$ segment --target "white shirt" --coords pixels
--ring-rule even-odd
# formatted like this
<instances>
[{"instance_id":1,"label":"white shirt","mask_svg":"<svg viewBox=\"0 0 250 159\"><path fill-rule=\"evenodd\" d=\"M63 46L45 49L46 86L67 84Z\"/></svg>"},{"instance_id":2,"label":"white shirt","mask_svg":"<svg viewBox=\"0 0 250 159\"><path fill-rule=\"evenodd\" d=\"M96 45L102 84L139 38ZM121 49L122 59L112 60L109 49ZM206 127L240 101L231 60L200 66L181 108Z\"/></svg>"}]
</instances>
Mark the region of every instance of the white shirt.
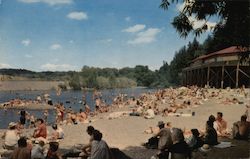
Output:
<instances>
[{"instance_id":1,"label":"white shirt","mask_svg":"<svg viewBox=\"0 0 250 159\"><path fill-rule=\"evenodd\" d=\"M19 140L19 136L17 135L16 130L7 130L5 136L5 143L4 141L5 145L9 146L13 146L17 145L17 141Z\"/></svg>"},{"instance_id":2,"label":"white shirt","mask_svg":"<svg viewBox=\"0 0 250 159\"><path fill-rule=\"evenodd\" d=\"M45 157L44 156L44 152L43 154L44 149L38 144L34 145L36 146L33 146L31 153L31 159L37 158L44 159Z\"/></svg>"},{"instance_id":3,"label":"white shirt","mask_svg":"<svg viewBox=\"0 0 250 159\"><path fill-rule=\"evenodd\" d=\"M154 110L152 109L148 109L146 112L146 117L149 118L154 118L155 116Z\"/></svg>"},{"instance_id":4,"label":"white shirt","mask_svg":"<svg viewBox=\"0 0 250 159\"><path fill-rule=\"evenodd\" d=\"M64 137L64 133L62 128L58 127L59 128L55 131L57 131L59 135L58 136L59 139L63 139Z\"/></svg>"},{"instance_id":5,"label":"white shirt","mask_svg":"<svg viewBox=\"0 0 250 159\"><path fill-rule=\"evenodd\" d=\"M109 159L111 158L110 154L111 156L109 148L106 142L102 140L100 141L98 141L94 140L93 142L92 140L91 149L91 154L90 159Z\"/></svg>"}]
</instances>

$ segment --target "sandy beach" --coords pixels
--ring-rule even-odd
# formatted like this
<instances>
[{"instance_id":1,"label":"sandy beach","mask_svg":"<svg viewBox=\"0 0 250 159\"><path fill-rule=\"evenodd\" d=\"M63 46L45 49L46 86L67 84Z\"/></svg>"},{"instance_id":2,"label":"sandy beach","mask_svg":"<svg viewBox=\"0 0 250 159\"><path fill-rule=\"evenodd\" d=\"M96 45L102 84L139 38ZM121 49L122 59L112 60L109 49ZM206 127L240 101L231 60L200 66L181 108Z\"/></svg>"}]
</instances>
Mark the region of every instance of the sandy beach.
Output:
<instances>
[{"instance_id":1,"label":"sandy beach","mask_svg":"<svg viewBox=\"0 0 250 159\"><path fill-rule=\"evenodd\" d=\"M65 132L65 139L60 141L60 148L63 153L71 149L74 145L85 144L88 142L89 138L86 132L87 125L92 125L103 133L103 139L107 142L109 146L118 148L129 156L134 159L150 159L150 157L156 153L156 150L147 149L141 146L141 144L146 142L153 134L145 134L144 130L148 129L150 126L155 127L158 121L171 122L173 127L177 127L183 129L188 129L197 128L201 130L205 128L205 124L210 114L216 115L217 112L223 112L225 121L227 121L229 130L231 129L233 122L240 120L240 116L246 111L245 105L249 102L249 99L238 94L233 90L228 91L226 90L222 90L223 98L219 99L212 98L205 101L201 105L188 109L181 109L177 111L178 113L195 112L195 116L184 117L182 116L169 116L165 117L158 115L153 119L145 119L142 117L124 116L114 119L107 119L110 113L122 111L132 111L129 107L111 110L114 112L103 113L90 119L91 122L86 124L68 125L63 125L62 127ZM205 154L206 155L195 157L198 158L249 158L250 150L250 143L246 141L238 141L226 138L219 138L219 141L230 141L236 146L224 149L214 148ZM229 104L231 105L220 104L226 97L231 98L236 98L243 104ZM25 130L26 134L30 134L33 130ZM161 107L163 107L167 104L162 104ZM50 126L48 131L51 131ZM1 139L1 146L3 142ZM2 129L0 132L3 133Z\"/></svg>"},{"instance_id":2,"label":"sandy beach","mask_svg":"<svg viewBox=\"0 0 250 159\"><path fill-rule=\"evenodd\" d=\"M64 82L60 81L44 81L26 80L19 80L13 81L9 80L7 81L0 81L0 91L9 91L26 90L46 90L57 89L59 84L64 84Z\"/></svg>"},{"instance_id":3,"label":"sandy beach","mask_svg":"<svg viewBox=\"0 0 250 159\"><path fill-rule=\"evenodd\" d=\"M45 110L56 109L52 106L47 104L40 104L30 103L32 104L27 104L20 106L21 105L17 106L10 106L6 107L2 106L5 104L0 104L0 109L19 109L34 110Z\"/></svg>"}]
</instances>

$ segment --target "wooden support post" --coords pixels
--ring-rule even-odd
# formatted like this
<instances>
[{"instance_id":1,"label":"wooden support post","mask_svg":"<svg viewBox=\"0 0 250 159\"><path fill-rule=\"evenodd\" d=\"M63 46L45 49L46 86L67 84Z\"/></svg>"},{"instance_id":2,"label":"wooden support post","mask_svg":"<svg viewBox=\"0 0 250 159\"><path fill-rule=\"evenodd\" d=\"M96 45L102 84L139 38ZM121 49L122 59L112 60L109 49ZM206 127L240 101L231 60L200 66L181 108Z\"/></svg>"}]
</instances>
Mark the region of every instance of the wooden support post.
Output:
<instances>
[{"instance_id":1,"label":"wooden support post","mask_svg":"<svg viewBox=\"0 0 250 159\"><path fill-rule=\"evenodd\" d=\"M235 87L238 88L239 76L239 61L238 61L236 69L236 81L235 79L236 83Z\"/></svg>"},{"instance_id":2,"label":"wooden support post","mask_svg":"<svg viewBox=\"0 0 250 159\"><path fill-rule=\"evenodd\" d=\"M222 69L221 82L221 87L223 90L224 86L224 65L223 63Z\"/></svg>"},{"instance_id":3,"label":"wooden support post","mask_svg":"<svg viewBox=\"0 0 250 159\"><path fill-rule=\"evenodd\" d=\"M208 66L207 75L207 86L209 86L209 82L210 78L209 75L210 77L210 66Z\"/></svg>"}]
</instances>

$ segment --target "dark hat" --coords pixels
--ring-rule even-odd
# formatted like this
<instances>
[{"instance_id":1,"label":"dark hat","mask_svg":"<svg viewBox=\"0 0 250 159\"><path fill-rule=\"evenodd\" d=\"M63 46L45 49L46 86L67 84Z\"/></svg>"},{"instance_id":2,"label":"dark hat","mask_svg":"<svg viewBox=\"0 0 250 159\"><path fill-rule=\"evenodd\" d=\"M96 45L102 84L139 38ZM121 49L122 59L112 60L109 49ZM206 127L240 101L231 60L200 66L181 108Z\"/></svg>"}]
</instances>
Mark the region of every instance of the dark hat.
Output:
<instances>
[{"instance_id":1,"label":"dark hat","mask_svg":"<svg viewBox=\"0 0 250 159\"><path fill-rule=\"evenodd\" d=\"M197 130L199 129L191 129L192 134L197 137L200 135L199 131Z\"/></svg>"},{"instance_id":2,"label":"dark hat","mask_svg":"<svg viewBox=\"0 0 250 159\"><path fill-rule=\"evenodd\" d=\"M158 126L166 124L162 121L159 121L158 124Z\"/></svg>"}]
</instances>

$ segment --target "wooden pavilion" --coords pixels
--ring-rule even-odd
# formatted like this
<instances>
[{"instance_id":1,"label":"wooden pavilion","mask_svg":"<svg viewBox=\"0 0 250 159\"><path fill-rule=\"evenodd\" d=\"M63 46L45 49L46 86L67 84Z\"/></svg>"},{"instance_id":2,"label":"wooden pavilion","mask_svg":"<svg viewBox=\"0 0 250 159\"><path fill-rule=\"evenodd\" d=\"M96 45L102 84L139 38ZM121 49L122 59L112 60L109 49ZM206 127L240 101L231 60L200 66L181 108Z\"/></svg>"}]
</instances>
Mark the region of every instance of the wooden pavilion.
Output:
<instances>
[{"instance_id":1,"label":"wooden pavilion","mask_svg":"<svg viewBox=\"0 0 250 159\"><path fill-rule=\"evenodd\" d=\"M244 62L240 61L240 54L248 53L246 49L241 49L235 46L231 46L231 47L215 52L206 55L200 56L192 61L189 67L184 68L182 72L183 80L183 85L187 86L188 85L196 85L202 87L206 85L211 86L209 87L224 88L229 87L233 88L237 88L243 86L250 87L250 66L249 62Z\"/></svg>"}]
</instances>

